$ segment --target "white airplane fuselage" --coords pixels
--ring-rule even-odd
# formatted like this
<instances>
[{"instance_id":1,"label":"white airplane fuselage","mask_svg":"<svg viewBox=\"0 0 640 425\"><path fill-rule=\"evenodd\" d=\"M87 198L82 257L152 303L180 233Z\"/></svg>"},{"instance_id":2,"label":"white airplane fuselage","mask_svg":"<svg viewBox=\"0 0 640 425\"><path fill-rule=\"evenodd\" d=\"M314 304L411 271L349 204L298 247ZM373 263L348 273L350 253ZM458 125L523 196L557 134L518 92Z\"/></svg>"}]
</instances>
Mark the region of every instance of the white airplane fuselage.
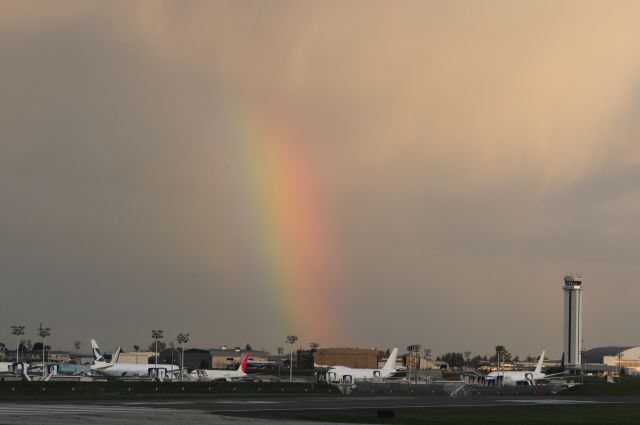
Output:
<instances>
[{"instance_id":1,"label":"white airplane fuselage","mask_svg":"<svg viewBox=\"0 0 640 425\"><path fill-rule=\"evenodd\" d=\"M535 370L525 371L494 371L488 374L484 378L484 382L490 384L513 385L533 385L537 381L546 379L548 376L544 373L541 372L545 354L545 351L543 351L536 367Z\"/></svg>"},{"instance_id":2,"label":"white airplane fuselage","mask_svg":"<svg viewBox=\"0 0 640 425\"><path fill-rule=\"evenodd\" d=\"M208 370L195 370L190 374L194 379L210 381L223 380L229 381L242 378L246 376L246 373L233 370L217 370L212 369Z\"/></svg>"},{"instance_id":3,"label":"white airplane fuselage","mask_svg":"<svg viewBox=\"0 0 640 425\"><path fill-rule=\"evenodd\" d=\"M96 361L91 367L91 370L106 377L112 378L131 377L158 377L160 372L157 373L155 364L114 363ZM164 372L167 376L173 376L180 371L180 367L174 365L158 364L157 369Z\"/></svg>"},{"instance_id":4,"label":"white airplane fuselage","mask_svg":"<svg viewBox=\"0 0 640 425\"><path fill-rule=\"evenodd\" d=\"M249 353L245 353L241 360L239 368L235 370L213 369L201 369L192 371L190 375L195 379L201 381L211 381L222 380L229 381L241 379L247 376L246 369L248 363Z\"/></svg>"},{"instance_id":5,"label":"white airplane fuselage","mask_svg":"<svg viewBox=\"0 0 640 425\"><path fill-rule=\"evenodd\" d=\"M485 376L485 382L500 382L506 385L525 385L532 384L536 381L544 379L547 376L543 373L538 373L534 371L494 371Z\"/></svg>"},{"instance_id":6,"label":"white airplane fuselage","mask_svg":"<svg viewBox=\"0 0 640 425\"><path fill-rule=\"evenodd\" d=\"M334 382L351 383L360 380L372 380L388 378L396 373L395 365L398 349L394 348L383 368L376 369L364 368L353 368L342 366L334 366L328 369L326 373L326 378L327 382Z\"/></svg>"}]
</instances>

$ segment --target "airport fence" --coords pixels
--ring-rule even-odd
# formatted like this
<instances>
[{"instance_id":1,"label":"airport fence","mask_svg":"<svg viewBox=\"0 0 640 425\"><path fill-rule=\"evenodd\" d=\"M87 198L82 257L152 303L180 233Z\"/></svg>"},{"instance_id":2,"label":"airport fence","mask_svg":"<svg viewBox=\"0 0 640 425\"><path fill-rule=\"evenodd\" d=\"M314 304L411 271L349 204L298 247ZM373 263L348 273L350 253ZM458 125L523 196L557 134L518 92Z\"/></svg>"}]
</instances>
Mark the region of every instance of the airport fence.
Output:
<instances>
[{"instance_id":1,"label":"airport fence","mask_svg":"<svg viewBox=\"0 0 640 425\"><path fill-rule=\"evenodd\" d=\"M0 382L0 400L53 399L120 399L179 398L199 398L266 397L336 396L340 395L339 391L333 386L326 384L251 382L214 382L210 383L178 382L116 382Z\"/></svg>"}]
</instances>

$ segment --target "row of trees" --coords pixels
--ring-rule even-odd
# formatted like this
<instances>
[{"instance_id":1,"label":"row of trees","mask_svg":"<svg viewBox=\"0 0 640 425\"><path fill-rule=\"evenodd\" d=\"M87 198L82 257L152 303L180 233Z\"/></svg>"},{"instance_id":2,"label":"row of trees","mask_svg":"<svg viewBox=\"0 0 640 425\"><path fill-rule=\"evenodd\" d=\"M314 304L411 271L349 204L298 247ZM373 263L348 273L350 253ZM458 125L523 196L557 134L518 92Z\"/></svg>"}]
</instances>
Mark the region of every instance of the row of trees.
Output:
<instances>
[{"instance_id":1,"label":"row of trees","mask_svg":"<svg viewBox=\"0 0 640 425\"><path fill-rule=\"evenodd\" d=\"M513 356L504 346L497 346L494 354L490 356L484 355L485 356L476 355L472 357L471 351L465 351L464 353L454 352L450 352L436 358L437 361L445 361L452 367L456 367L471 366L476 367L484 363L497 363L498 360L502 363L520 362L521 360L518 355ZM534 362L538 359L529 355L523 360L527 362Z\"/></svg>"}]
</instances>

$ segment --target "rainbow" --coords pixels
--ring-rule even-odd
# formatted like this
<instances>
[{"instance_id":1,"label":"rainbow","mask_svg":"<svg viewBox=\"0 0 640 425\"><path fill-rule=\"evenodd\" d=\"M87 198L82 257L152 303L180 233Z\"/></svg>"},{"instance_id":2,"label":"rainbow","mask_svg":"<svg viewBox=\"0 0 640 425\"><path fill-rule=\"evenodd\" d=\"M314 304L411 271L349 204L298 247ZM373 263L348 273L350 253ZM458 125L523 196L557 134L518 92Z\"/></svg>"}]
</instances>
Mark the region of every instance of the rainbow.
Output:
<instances>
[{"instance_id":1,"label":"rainbow","mask_svg":"<svg viewBox=\"0 0 640 425\"><path fill-rule=\"evenodd\" d=\"M294 331L302 340L324 343L335 341L340 333L337 316L342 309L339 295L336 290L336 284L338 263L334 246L330 243L331 223L319 186L317 167L312 160L312 156L305 149L305 140L299 129L293 126L293 120L280 118L261 120L253 118L239 125L244 157L246 161L250 193L260 234L261 252L268 290L275 292L274 308L283 336Z\"/></svg>"}]
</instances>

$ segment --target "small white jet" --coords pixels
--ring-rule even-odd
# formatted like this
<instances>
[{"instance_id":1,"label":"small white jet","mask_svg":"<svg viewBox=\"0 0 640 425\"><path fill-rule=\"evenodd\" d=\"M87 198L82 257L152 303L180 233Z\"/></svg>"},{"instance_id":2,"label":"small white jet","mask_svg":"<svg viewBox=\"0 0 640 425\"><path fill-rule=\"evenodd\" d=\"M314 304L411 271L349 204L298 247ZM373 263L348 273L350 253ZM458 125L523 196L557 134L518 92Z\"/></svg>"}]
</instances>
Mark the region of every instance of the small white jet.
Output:
<instances>
[{"instance_id":1,"label":"small white jet","mask_svg":"<svg viewBox=\"0 0 640 425\"><path fill-rule=\"evenodd\" d=\"M111 362L107 362L102 353L96 341L92 339L91 343L95 359L91 369L94 372L109 378L140 377L149 377L161 379L168 377L174 377L180 370L179 366L162 364L158 364L158 368L153 364L117 363L120 351L119 346L112 358Z\"/></svg>"},{"instance_id":2,"label":"small white jet","mask_svg":"<svg viewBox=\"0 0 640 425\"><path fill-rule=\"evenodd\" d=\"M564 372L556 374L548 375L542 372L542 366L544 361L545 351L543 351L537 364L536 368L532 371L494 371L485 376L484 377L484 383L487 385L503 384L501 385L533 385L538 381L546 380L550 377L564 374Z\"/></svg>"},{"instance_id":3,"label":"small white jet","mask_svg":"<svg viewBox=\"0 0 640 425\"><path fill-rule=\"evenodd\" d=\"M329 368L326 374L326 381L336 383L334 382L352 383L358 380L369 380L389 378L396 373L395 367L398 350L398 348L394 348L384 366L380 369L351 368L342 366L336 366Z\"/></svg>"},{"instance_id":4,"label":"small white jet","mask_svg":"<svg viewBox=\"0 0 640 425\"><path fill-rule=\"evenodd\" d=\"M221 380L230 381L242 379L247 376L246 372L246 368L248 361L249 353L245 353L237 370L211 369L198 369L191 372L191 377L196 380L201 381L212 381Z\"/></svg>"}]
</instances>

